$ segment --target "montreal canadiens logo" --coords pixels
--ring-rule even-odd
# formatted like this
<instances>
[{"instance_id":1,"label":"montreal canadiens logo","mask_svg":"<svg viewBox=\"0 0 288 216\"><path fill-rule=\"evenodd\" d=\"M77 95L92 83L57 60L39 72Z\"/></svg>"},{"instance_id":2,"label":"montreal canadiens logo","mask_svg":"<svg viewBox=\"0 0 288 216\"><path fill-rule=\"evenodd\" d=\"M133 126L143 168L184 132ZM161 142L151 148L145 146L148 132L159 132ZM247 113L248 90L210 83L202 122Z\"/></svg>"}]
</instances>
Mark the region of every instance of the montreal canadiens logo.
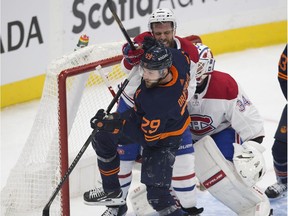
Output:
<instances>
[{"instance_id":1,"label":"montreal canadiens logo","mask_svg":"<svg viewBox=\"0 0 288 216\"><path fill-rule=\"evenodd\" d=\"M212 118L210 116L194 115L190 115L191 119L191 125L190 123L191 128L190 129L193 134L198 135L204 135L214 130L216 128L212 125L213 121Z\"/></svg>"}]
</instances>

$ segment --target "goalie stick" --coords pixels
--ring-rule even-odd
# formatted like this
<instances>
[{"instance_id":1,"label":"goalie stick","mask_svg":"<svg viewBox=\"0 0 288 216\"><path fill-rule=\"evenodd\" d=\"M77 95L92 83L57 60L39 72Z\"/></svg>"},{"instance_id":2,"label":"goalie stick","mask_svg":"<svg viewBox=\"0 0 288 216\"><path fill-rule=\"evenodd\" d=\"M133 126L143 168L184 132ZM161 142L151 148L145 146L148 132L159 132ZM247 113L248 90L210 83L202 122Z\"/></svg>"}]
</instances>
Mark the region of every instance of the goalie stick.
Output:
<instances>
[{"instance_id":1,"label":"goalie stick","mask_svg":"<svg viewBox=\"0 0 288 216\"><path fill-rule=\"evenodd\" d=\"M94 137L98 130L94 129L88 138L71 164L68 169L64 176L61 179L59 183L52 194L49 200L43 209L42 214L42 216L49 216L50 214L50 207L55 198L61 189L66 180L69 176L81 158L84 153L91 142L93 137ZM120 86L119 89L108 106L106 110L106 114L109 114L112 109L129 82L132 77L134 73L134 69L135 67L134 66L132 70L129 74L129 75L123 82ZM127 41L131 46L132 49L136 49L133 43L127 33L120 20L117 15L113 10L111 5L111 1L107 0L107 2L112 13L115 19L118 18L118 23Z\"/></svg>"}]
</instances>

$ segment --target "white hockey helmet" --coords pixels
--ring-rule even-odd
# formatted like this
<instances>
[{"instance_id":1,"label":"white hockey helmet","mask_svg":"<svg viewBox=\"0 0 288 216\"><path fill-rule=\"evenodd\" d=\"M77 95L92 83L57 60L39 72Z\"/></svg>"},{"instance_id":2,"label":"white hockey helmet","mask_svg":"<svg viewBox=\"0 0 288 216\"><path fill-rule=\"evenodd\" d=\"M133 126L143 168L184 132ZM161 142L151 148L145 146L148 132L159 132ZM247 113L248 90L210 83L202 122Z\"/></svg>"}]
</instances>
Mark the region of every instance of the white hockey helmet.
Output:
<instances>
[{"instance_id":1,"label":"white hockey helmet","mask_svg":"<svg viewBox=\"0 0 288 216\"><path fill-rule=\"evenodd\" d=\"M173 28L174 32L175 32L177 24L176 23L176 19L174 14L173 11L167 8L159 8L152 12L152 13L149 18L148 25L148 29L151 33L152 31L151 23L166 22L172 22L173 26Z\"/></svg>"},{"instance_id":2,"label":"white hockey helmet","mask_svg":"<svg viewBox=\"0 0 288 216\"><path fill-rule=\"evenodd\" d=\"M250 187L254 186L257 182L261 180L264 175L266 171L265 159L264 158L262 153L265 151L265 148L260 144L253 141L248 141L246 142L245 142L241 145L234 143L233 144L234 148L234 152L233 159L234 165L237 172L245 184L249 187Z\"/></svg>"},{"instance_id":3,"label":"white hockey helmet","mask_svg":"<svg viewBox=\"0 0 288 216\"><path fill-rule=\"evenodd\" d=\"M197 64L196 79L197 84L201 83L207 76L207 74L213 72L214 68L215 60L211 51L209 47L200 43L196 43L195 45L198 51L199 56L199 60Z\"/></svg>"}]
</instances>

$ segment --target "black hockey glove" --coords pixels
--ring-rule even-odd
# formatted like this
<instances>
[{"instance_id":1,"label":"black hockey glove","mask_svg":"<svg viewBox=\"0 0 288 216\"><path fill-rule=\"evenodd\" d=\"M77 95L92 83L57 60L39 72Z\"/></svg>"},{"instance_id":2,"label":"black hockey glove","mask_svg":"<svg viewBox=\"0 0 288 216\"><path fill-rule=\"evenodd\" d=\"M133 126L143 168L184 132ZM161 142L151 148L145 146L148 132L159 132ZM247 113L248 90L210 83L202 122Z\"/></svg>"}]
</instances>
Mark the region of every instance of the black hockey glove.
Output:
<instances>
[{"instance_id":1,"label":"black hockey glove","mask_svg":"<svg viewBox=\"0 0 288 216\"><path fill-rule=\"evenodd\" d=\"M103 130L109 132L114 133L112 134L117 134L122 131L122 128L124 124L124 120L121 119L119 114L118 113L114 113L106 115L104 109L99 109L101 110L98 110L95 116L90 120L90 124L93 129Z\"/></svg>"}]
</instances>

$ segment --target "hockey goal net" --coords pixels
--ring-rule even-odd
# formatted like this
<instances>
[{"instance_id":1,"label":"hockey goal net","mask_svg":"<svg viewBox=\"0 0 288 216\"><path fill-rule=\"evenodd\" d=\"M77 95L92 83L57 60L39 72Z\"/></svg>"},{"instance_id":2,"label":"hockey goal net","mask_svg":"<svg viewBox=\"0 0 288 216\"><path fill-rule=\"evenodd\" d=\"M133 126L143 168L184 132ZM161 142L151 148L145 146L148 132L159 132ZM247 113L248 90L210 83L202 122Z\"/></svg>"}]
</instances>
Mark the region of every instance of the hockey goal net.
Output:
<instances>
[{"instance_id":1,"label":"hockey goal net","mask_svg":"<svg viewBox=\"0 0 288 216\"><path fill-rule=\"evenodd\" d=\"M113 89L117 91L117 85L123 81L126 75L120 70L121 52L121 46L125 43L123 42L89 46L78 50L53 61L48 67L43 92L33 126L19 158L15 166L11 171L6 184L1 193L1 215L10 216L37 216L42 215L42 211L52 194L71 164L91 133L90 120L100 108L106 109L113 98L100 73L105 75ZM54 200L50 208L50 215L55 216L63 215L70 216L69 199L78 196L95 186L99 177L95 153L90 144L71 174ZM186 38L194 43L195 36L191 35ZM101 66L101 73L94 68ZM114 106L113 111L117 108Z\"/></svg>"},{"instance_id":2,"label":"hockey goal net","mask_svg":"<svg viewBox=\"0 0 288 216\"><path fill-rule=\"evenodd\" d=\"M121 70L119 64L122 58L121 51L121 46L124 42L104 44L100 46L89 46L55 60L48 67L42 96L32 129L16 165L10 173L6 184L1 193L1 208L3 215L10 216L18 215L25 216L42 215L42 211L60 181L62 176L66 173L69 165L74 159L92 131L89 121L100 108L106 109L113 98L100 74L98 69L101 65L101 74L106 77L113 88L117 91L117 85L125 78L125 74ZM80 196L85 190L91 189L97 180L96 166L96 157L92 146L89 146L69 177L69 181L65 182L62 189L54 200L50 208L50 215L69 215L69 196Z\"/></svg>"}]
</instances>

